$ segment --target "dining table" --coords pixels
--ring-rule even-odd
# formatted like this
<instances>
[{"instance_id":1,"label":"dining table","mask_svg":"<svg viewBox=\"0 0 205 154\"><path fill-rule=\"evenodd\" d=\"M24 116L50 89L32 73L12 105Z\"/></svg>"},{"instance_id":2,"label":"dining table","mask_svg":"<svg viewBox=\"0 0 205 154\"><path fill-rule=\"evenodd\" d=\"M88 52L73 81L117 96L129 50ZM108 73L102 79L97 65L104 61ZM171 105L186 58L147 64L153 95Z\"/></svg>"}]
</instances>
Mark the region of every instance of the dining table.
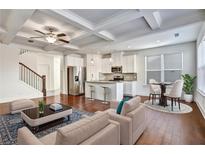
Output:
<instances>
[{"instance_id":1,"label":"dining table","mask_svg":"<svg viewBox=\"0 0 205 154\"><path fill-rule=\"evenodd\" d=\"M166 87L170 85L172 85L172 83L170 82L155 82L157 83L153 83L151 84L158 85L159 85L161 90L161 96L160 94L159 105L161 106L165 106L163 107L168 106L167 101L167 99L165 95L164 95L166 92Z\"/></svg>"}]
</instances>

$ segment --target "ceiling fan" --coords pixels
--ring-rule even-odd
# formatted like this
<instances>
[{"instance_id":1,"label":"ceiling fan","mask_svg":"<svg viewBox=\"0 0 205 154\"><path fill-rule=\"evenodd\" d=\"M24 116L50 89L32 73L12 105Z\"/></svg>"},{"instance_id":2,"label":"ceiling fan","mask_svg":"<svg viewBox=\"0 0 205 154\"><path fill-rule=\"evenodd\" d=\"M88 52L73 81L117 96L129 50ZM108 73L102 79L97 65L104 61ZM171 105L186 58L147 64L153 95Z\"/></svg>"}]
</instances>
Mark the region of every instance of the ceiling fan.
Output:
<instances>
[{"instance_id":1,"label":"ceiling fan","mask_svg":"<svg viewBox=\"0 0 205 154\"><path fill-rule=\"evenodd\" d=\"M49 27L48 30L49 32L48 33L44 33L44 32L37 30L33 30L36 32L42 35L43 36L31 37L29 38L31 39L40 38L44 38L47 42L53 44L57 41L60 41L64 43L68 43L70 42L66 40L61 38L61 37L65 37L67 35L64 33L60 33L58 34L52 33L56 30L53 28Z\"/></svg>"}]
</instances>

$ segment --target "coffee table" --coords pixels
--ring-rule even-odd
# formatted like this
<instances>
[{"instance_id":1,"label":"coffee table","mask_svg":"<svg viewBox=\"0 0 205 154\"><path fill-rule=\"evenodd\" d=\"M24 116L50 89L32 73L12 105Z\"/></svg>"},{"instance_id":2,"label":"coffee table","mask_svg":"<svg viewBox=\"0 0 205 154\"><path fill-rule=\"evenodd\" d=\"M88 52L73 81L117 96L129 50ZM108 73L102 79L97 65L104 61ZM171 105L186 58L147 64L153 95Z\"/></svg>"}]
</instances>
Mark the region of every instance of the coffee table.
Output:
<instances>
[{"instance_id":1,"label":"coffee table","mask_svg":"<svg viewBox=\"0 0 205 154\"><path fill-rule=\"evenodd\" d=\"M44 111L45 112L41 114L39 113L39 109L38 107L24 110L21 112L21 116L24 122L30 127L33 132L37 132L39 130L39 126L56 120L59 119L66 117L70 120L70 116L72 113L72 107L65 105L61 104L63 108L61 110L55 111L49 108L50 105L46 105Z\"/></svg>"}]
</instances>

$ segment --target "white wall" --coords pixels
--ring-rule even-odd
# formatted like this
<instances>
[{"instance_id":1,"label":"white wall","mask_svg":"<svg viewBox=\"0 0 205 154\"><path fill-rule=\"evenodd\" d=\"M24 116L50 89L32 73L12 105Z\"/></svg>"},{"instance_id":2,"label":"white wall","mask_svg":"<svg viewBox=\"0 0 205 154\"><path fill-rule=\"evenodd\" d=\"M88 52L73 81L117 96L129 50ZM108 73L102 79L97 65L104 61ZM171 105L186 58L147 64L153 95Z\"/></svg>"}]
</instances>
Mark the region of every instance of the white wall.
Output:
<instances>
[{"instance_id":1,"label":"white wall","mask_svg":"<svg viewBox=\"0 0 205 154\"><path fill-rule=\"evenodd\" d=\"M131 53L136 53L137 57L137 79L138 83L137 90L138 95L146 95L146 97L149 93L149 89L147 85L143 85L145 84L145 56L153 55L157 55L165 53L183 52L183 66L184 68L183 73L188 73L192 75L196 75L196 52L196 43L194 42L189 42L191 43L187 43L175 45L167 46L156 48L149 49L136 51Z\"/></svg>"},{"instance_id":2,"label":"white wall","mask_svg":"<svg viewBox=\"0 0 205 154\"><path fill-rule=\"evenodd\" d=\"M19 57L20 49L18 48L14 45L8 45L0 44L0 57L1 62L0 69L0 77L1 75L0 82L1 83L0 90L1 94L0 95L0 103L10 101L17 99L24 98L31 98L42 97L42 93L28 86L20 81L19 80Z\"/></svg>"},{"instance_id":3,"label":"white wall","mask_svg":"<svg viewBox=\"0 0 205 154\"><path fill-rule=\"evenodd\" d=\"M49 96L56 95L60 94L60 56L55 55L47 54L32 52L32 49L31 51L24 54L20 56L20 62L24 63L25 65L29 67L36 72L41 75L46 75L46 83L47 95Z\"/></svg>"},{"instance_id":4,"label":"white wall","mask_svg":"<svg viewBox=\"0 0 205 154\"><path fill-rule=\"evenodd\" d=\"M205 95L200 92L197 90L196 90L194 99L198 106L204 118L205 118ZM201 29L197 39L197 44L196 49L198 49L200 43L204 37L205 35L205 23L204 23Z\"/></svg>"},{"instance_id":5,"label":"white wall","mask_svg":"<svg viewBox=\"0 0 205 154\"><path fill-rule=\"evenodd\" d=\"M54 80L53 78L54 82L53 88L55 89L55 92L57 89L58 93L57 91L56 94L60 94L60 79L61 81L60 72L61 74L60 69L61 71L60 66L61 66L60 63L60 57L54 57L54 70L53 68L54 72Z\"/></svg>"}]
</instances>

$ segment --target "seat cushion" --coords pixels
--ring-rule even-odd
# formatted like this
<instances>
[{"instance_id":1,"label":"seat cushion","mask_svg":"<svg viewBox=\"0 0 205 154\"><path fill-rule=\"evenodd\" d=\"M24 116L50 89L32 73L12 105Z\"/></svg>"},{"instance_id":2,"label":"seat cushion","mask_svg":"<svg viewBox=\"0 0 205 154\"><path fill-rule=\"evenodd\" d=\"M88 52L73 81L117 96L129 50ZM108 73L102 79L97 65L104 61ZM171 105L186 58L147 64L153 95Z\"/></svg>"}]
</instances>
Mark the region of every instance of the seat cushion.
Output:
<instances>
[{"instance_id":1,"label":"seat cushion","mask_svg":"<svg viewBox=\"0 0 205 154\"><path fill-rule=\"evenodd\" d=\"M109 120L108 122L109 117L108 113L100 112L102 113L97 113L97 114L91 117L85 118L74 123L58 129L57 131L56 144L69 145L75 145L79 144L87 139L105 127L109 124Z\"/></svg>"},{"instance_id":2,"label":"seat cushion","mask_svg":"<svg viewBox=\"0 0 205 154\"><path fill-rule=\"evenodd\" d=\"M40 140L43 144L48 145L55 145L56 141L56 136L57 132L56 131L54 132L42 137L41 139L40 137Z\"/></svg>"},{"instance_id":3,"label":"seat cushion","mask_svg":"<svg viewBox=\"0 0 205 154\"><path fill-rule=\"evenodd\" d=\"M135 109L140 106L141 99L142 98L138 96L136 97L135 97L126 102L123 106L122 110L121 115L125 115L130 112L134 110Z\"/></svg>"},{"instance_id":4,"label":"seat cushion","mask_svg":"<svg viewBox=\"0 0 205 154\"><path fill-rule=\"evenodd\" d=\"M10 107L11 113L13 113L26 109L30 108L35 107L37 106L34 101L27 99L20 99L22 100L18 100L11 102Z\"/></svg>"}]
</instances>

